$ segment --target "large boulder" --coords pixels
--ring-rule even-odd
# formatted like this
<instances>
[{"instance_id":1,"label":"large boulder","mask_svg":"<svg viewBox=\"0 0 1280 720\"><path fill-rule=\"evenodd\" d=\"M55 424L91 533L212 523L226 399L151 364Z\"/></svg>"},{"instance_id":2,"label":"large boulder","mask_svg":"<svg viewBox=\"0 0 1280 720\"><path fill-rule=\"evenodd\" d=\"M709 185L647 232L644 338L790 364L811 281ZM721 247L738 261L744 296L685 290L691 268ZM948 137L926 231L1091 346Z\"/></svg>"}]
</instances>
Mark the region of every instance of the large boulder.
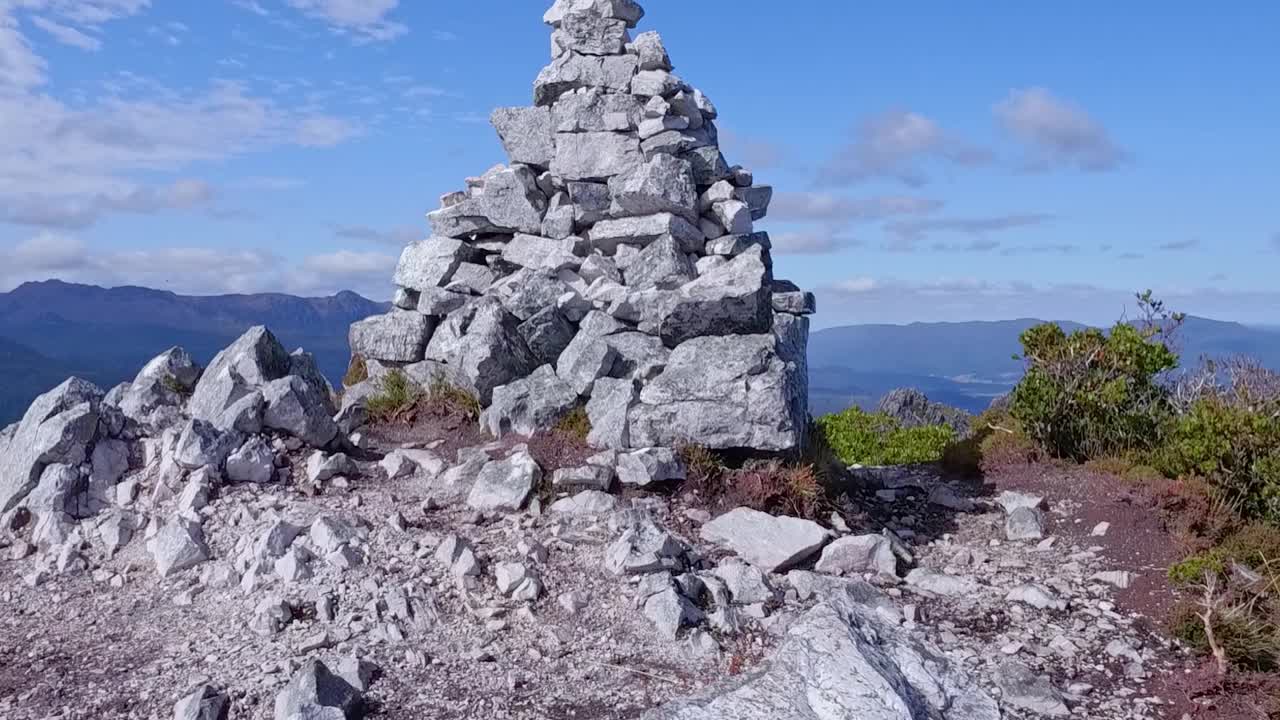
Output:
<instances>
[{"instance_id":1,"label":"large boulder","mask_svg":"<svg viewBox=\"0 0 1280 720\"><path fill-rule=\"evenodd\" d=\"M77 466L89 459L93 442L99 437L100 411L104 392L92 384L77 378L72 378L34 400L20 421L0 435L0 513L7 512L17 506L37 486L47 466L57 464Z\"/></svg>"},{"instance_id":2,"label":"large boulder","mask_svg":"<svg viewBox=\"0 0 1280 720\"><path fill-rule=\"evenodd\" d=\"M693 699L676 701L642 715L643 720L997 720L1003 716L995 700L978 686L961 667L955 666L936 648L913 639L907 632L884 622L873 609L856 600L856 595L877 593L864 585L858 593L844 592L832 594L790 626L775 654L760 668Z\"/></svg>"},{"instance_id":3,"label":"large boulder","mask_svg":"<svg viewBox=\"0 0 1280 720\"><path fill-rule=\"evenodd\" d=\"M784 452L802 446L807 426L807 388L802 366L779 358L780 343L775 335L703 336L683 343L672 352L663 372L641 390L638 403L628 413L629 441L633 447L675 446L691 442L715 449L750 448Z\"/></svg>"},{"instance_id":4,"label":"large boulder","mask_svg":"<svg viewBox=\"0 0 1280 720\"><path fill-rule=\"evenodd\" d=\"M206 369L197 384L188 405L188 411L191 417L209 422L224 430L232 429L235 420L227 418L227 411L263 385L289 375L292 363L290 355L271 332L264 327L253 327L216 356Z\"/></svg>"},{"instance_id":5,"label":"large boulder","mask_svg":"<svg viewBox=\"0 0 1280 720\"><path fill-rule=\"evenodd\" d=\"M908 428L934 426L946 426L952 428L959 437L967 437L970 433L971 416L962 410L931 401L923 392L914 388L899 388L888 393L880 400L877 410L895 419L903 427Z\"/></svg>"},{"instance_id":6,"label":"large boulder","mask_svg":"<svg viewBox=\"0 0 1280 720\"><path fill-rule=\"evenodd\" d=\"M550 164L554 149L551 130L551 111L544 107L515 107L495 109L491 115L491 123L497 131L511 163L519 163L546 169Z\"/></svg>"},{"instance_id":7,"label":"large boulder","mask_svg":"<svg viewBox=\"0 0 1280 720\"><path fill-rule=\"evenodd\" d=\"M418 312L395 310L387 314L374 316L352 324L349 331L349 343L353 353L367 359L373 359L387 362L414 363L423 360L426 346L436 325L436 319Z\"/></svg>"},{"instance_id":8,"label":"large boulder","mask_svg":"<svg viewBox=\"0 0 1280 720\"><path fill-rule=\"evenodd\" d=\"M262 419L264 427L287 433L316 448L325 447L337 436L338 428L332 417L334 413L330 399L318 389L300 377L292 375L269 383L261 390L267 405Z\"/></svg>"}]
</instances>

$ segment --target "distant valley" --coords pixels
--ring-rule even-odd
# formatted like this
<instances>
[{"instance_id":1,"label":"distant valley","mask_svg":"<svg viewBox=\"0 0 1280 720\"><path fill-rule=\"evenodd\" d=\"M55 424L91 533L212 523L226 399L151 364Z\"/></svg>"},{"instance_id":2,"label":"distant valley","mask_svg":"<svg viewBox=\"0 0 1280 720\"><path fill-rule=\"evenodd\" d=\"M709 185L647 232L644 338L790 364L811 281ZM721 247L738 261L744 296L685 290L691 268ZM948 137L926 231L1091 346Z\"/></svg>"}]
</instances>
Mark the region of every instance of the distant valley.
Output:
<instances>
[{"instance_id":1,"label":"distant valley","mask_svg":"<svg viewBox=\"0 0 1280 720\"><path fill-rule=\"evenodd\" d=\"M346 291L329 298L305 298L276 294L196 297L137 287L111 289L53 281L26 284L0 296L0 427L18 419L34 397L74 374L108 388L133 377L147 360L175 344L186 348L204 363L251 325L267 324L288 348L303 347L315 354L322 370L336 385L350 361L346 330L352 322L385 311L388 306ZM817 415L856 405L870 406L891 389L907 386L920 388L934 400L976 412L1013 387L1022 373L1018 336L1040 320L1023 319L997 322L923 323L908 325L855 325L814 331L810 344L811 408ZM1203 355L1247 354L1280 369L1280 330L1249 327L1234 323L1190 317L1182 335L1184 357L1192 360ZM1069 331L1083 326L1064 322Z\"/></svg>"}]
</instances>

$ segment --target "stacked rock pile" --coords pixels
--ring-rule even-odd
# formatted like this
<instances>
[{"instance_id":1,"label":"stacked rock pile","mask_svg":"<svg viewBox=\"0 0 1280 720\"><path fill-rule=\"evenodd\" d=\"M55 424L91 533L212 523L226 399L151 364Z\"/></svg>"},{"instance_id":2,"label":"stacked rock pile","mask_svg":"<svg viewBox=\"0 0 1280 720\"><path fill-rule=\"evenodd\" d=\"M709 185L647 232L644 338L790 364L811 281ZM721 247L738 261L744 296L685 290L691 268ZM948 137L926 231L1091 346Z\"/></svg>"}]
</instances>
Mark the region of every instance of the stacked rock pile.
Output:
<instances>
[{"instance_id":1,"label":"stacked rock pile","mask_svg":"<svg viewBox=\"0 0 1280 720\"><path fill-rule=\"evenodd\" d=\"M620 450L692 443L718 449L792 450L802 444L808 423L806 349L814 296L773 277L769 236L753 228L766 215L773 189L755 184L751 172L727 163L718 146L715 105L676 75L659 34L629 35L645 12L632 0L559 0L543 18L552 28L552 61L534 81L534 106L497 109L491 117L510 161L466 182L466 189L443 196L440 209L428 214L434 235L405 249L394 278L399 287L392 312L353 325L351 347L378 372L397 367L425 386L439 380L472 393L486 409L483 423L497 435L541 427L583 403L591 421L593 445Z\"/></svg>"}]
</instances>

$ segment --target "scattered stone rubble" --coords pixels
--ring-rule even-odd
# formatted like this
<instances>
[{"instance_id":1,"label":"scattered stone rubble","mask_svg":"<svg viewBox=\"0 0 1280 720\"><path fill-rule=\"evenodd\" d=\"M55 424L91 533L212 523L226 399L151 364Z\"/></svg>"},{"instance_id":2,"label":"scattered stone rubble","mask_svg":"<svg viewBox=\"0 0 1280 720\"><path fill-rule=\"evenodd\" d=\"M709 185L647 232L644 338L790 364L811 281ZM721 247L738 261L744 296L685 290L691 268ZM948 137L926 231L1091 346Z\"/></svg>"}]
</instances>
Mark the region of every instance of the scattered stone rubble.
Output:
<instances>
[{"instance_id":1,"label":"scattered stone rubble","mask_svg":"<svg viewBox=\"0 0 1280 720\"><path fill-rule=\"evenodd\" d=\"M687 473L670 447L684 439L719 448L796 449L807 421L804 349L812 297L771 278L767 237L752 232L770 193L719 157L710 101L675 77L657 34L627 35L643 13L631 0L559 0L549 13L554 59L535 84L536 106L498 111L493 118L513 163L473 182L431 216L437 237L408 249L398 272L400 310L353 326L352 343L376 368L400 367L427 386L437 373L480 396L494 441L445 453L443 437L388 441L363 436L368 385L349 388L341 405L307 353L288 353L265 328L253 328L201 369L182 349L169 350L109 394L74 378L36 400L20 422L0 432L0 629L0 668L0 718L355 719L373 711L386 718L644 717L649 720L808 719L985 720L1067 716L1132 720L1158 717L1159 701L1142 690L1166 655L1110 598L1134 578L1053 532L1072 507L1012 493L992 507L918 469L857 470L894 520L876 532L855 533L838 513L825 524L738 508L714 518L679 488ZM585 400L599 452L577 467L542 467L521 439ZM955 514L958 531L933 540L915 533L930 512Z\"/></svg>"},{"instance_id":2,"label":"scattered stone rubble","mask_svg":"<svg viewBox=\"0 0 1280 720\"><path fill-rule=\"evenodd\" d=\"M405 249L394 278L399 288L392 312L353 325L350 344L379 374L397 366L426 387L440 380L473 393L486 408L484 424L495 435L527 434L583 404L590 418L595 446L618 450L696 443L712 448L787 451L801 447L808 424L806 348L814 296L773 276L769 236L753 226L766 216L773 189L755 183L751 172L728 164L718 148L717 109L703 93L676 76L659 34L629 35L644 12L630 0L560 0L545 16L552 29L552 61L535 80L534 106L496 109L491 118L511 163L467 180L466 190L447 194L429 217L434 235Z\"/></svg>"}]
</instances>

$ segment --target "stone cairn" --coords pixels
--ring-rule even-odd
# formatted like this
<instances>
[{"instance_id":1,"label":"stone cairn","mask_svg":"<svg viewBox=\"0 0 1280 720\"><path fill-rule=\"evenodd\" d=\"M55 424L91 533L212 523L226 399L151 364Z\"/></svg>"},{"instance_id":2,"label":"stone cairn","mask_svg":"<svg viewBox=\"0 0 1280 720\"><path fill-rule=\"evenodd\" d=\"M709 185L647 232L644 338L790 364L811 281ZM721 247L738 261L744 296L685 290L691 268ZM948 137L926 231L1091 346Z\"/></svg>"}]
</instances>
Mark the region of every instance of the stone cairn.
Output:
<instances>
[{"instance_id":1,"label":"stone cairn","mask_svg":"<svg viewBox=\"0 0 1280 720\"><path fill-rule=\"evenodd\" d=\"M766 216L773 188L755 184L750 171L727 164L718 146L715 105L676 75L661 38L655 31L629 36L645 12L633 0L558 0L543 18L552 28L552 61L534 81L534 106L497 109L491 118L511 163L466 180L466 190L447 194L429 218L434 236L405 248L396 272L395 310L352 326L352 351L367 361L373 378L396 367L424 387L440 381L472 393L484 405L483 424L494 434L531 433L585 403L593 446L621 450L693 443L712 448L785 452L802 446L808 424L806 348L814 297L791 283L773 279L769 236L752 225Z\"/></svg>"}]
</instances>

